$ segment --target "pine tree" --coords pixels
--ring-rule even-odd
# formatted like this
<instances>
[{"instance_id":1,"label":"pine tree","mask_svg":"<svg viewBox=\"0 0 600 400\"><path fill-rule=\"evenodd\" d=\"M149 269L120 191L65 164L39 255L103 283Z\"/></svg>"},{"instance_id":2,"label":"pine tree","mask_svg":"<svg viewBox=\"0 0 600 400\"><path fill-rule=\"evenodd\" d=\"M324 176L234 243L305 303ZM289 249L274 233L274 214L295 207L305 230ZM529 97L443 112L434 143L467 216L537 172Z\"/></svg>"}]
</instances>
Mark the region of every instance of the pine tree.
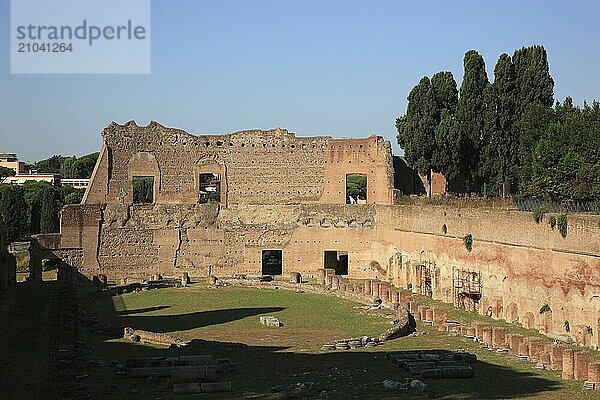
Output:
<instances>
[{"instance_id":1,"label":"pine tree","mask_svg":"<svg viewBox=\"0 0 600 400\"><path fill-rule=\"evenodd\" d=\"M60 169L60 173L61 177L66 178L78 178L77 164L77 159L74 155L73 157L67 157L63 159Z\"/></svg>"}]
</instances>

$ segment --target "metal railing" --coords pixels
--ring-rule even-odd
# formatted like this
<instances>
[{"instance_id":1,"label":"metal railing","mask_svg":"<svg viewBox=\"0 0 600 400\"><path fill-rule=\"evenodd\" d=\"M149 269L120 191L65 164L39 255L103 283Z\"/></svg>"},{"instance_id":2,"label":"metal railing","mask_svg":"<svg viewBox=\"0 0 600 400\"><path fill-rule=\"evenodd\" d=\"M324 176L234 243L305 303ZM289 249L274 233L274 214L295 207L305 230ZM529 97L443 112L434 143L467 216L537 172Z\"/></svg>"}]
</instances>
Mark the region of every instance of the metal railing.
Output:
<instances>
[{"instance_id":1,"label":"metal railing","mask_svg":"<svg viewBox=\"0 0 600 400\"><path fill-rule=\"evenodd\" d=\"M530 197L523 197L517 196L510 198L467 196L448 196L428 198L425 196L404 196L394 193L394 204L399 205L425 205L466 208L496 209L511 210L531 212L538 208L542 208L547 212L582 213L600 214L600 201L580 201L570 200L558 201L546 200Z\"/></svg>"},{"instance_id":2,"label":"metal railing","mask_svg":"<svg viewBox=\"0 0 600 400\"><path fill-rule=\"evenodd\" d=\"M542 208L548 212L582 213L587 213L600 214L600 201L576 201L572 200L558 201L545 200L533 198L515 198L512 203L515 209L521 211L534 211L535 209Z\"/></svg>"}]
</instances>

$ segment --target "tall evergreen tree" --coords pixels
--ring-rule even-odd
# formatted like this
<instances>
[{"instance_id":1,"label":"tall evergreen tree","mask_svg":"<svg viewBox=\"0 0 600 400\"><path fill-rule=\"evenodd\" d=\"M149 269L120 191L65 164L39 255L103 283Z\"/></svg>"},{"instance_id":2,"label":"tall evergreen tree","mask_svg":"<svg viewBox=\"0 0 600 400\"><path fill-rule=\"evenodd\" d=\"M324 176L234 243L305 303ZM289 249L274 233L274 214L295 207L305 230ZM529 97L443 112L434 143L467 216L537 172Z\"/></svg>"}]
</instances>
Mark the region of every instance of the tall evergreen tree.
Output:
<instances>
[{"instance_id":1,"label":"tall evergreen tree","mask_svg":"<svg viewBox=\"0 0 600 400\"><path fill-rule=\"evenodd\" d=\"M515 51L512 58L515 70L515 116L513 128L515 130L514 135L519 144L519 156L515 164L519 171L519 180L527 180L531 178L524 175L528 173L528 168L531 164L530 159L533 149L530 137L525 137L526 123L523 119L533 117L532 113L545 113L542 108L550 109L553 105L553 92L554 82L550 74L546 51L543 46L537 46L524 47ZM525 190L521 184L520 191Z\"/></svg>"},{"instance_id":2,"label":"tall evergreen tree","mask_svg":"<svg viewBox=\"0 0 600 400\"><path fill-rule=\"evenodd\" d=\"M493 193L501 192L504 197L507 191L513 189L516 178L516 166L518 162L518 142L513 128L515 112L515 72L510 56L503 54L499 58L494 70L494 82L487 87L484 95L485 101L484 128L481 150L480 173L488 189Z\"/></svg>"},{"instance_id":3,"label":"tall evergreen tree","mask_svg":"<svg viewBox=\"0 0 600 400\"><path fill-rule=\"evenodd\" d=\"M0 185L0 214L2 217L6 226L7 242L9 243L24 237L29 233L28 228L28 211L24 196L24 191L22 187L15 185Z\"/></svg>"},{"instance_id":4,"label":"tall evergreen tree","mask_svg":"<svg viewBox=\"0 0 600 400\"><path fill-rule=\"evenodd\" d=\"M524 47L514 52L512 60L514 64L517 96L516 97L516 103L517 115L522 115L529 104L537 103L546 107L552 107L554 102L553 95L554 82L550 74L546 51L544 47L539 45Z\"/></svg>"},{"instance_id":5,"label":"tall evergreen tree","mask_svg":"<svg viewBox=\"0 0 600 400\"><path fill-rule=\"evenodd\" d=\"M52 187L48 187L44 189L40 216L40 229L41 233L55 233L59 232L59 216L61 205L58 197L58 193L56 189Z\"/></svg>"},{"instance_id":6,"label":"tall evergreen tree","mask_svg":"<svg viewBox=\"0 0 600 400\"><path fill-rule=\"evenodd\" d=\"M397 119L396 123L398 144L404 150L407 163L416 167L422 173L426 174L429 182L429 188L428 192L431 196L431 171L433 167L433 157L435 150L435 131L437 124L437 111L435 98L431 82L428 77L423 77L420 81L411 91L408 97L408 102L407 111L405 115Z\"/></svg>"},{"instance_id":7,"label":"tall evergreen tree","mask_svg":"<svg viewBox=\"0 0 600 400\"><path fill-rule=\"evenodd\" d=\"M29 212L29 231L32 235L40 233L41 211L46 188L51 187L50 183L44 182L28 182L23 186L25 193L24 191L25 200L27 204Z\"/></svg>"},{"instance_id":8,"label":"tall evergreen tree","mask_svg":"<svg viewBox=\"0 0 600 400\"><path fill-rule=\"evenodd\" d=\"M447 109L441 109L440 121L435 131L435 141L437 150L434 154L433 161L436 171L440 172L450 181L457 179L461 175L460 164L460 139L458 136L457 122L453 114Z\"/></svg>"},{"instance_id":9,"label":"tall evergreen tree","mask_svg":"<svg viewBox=\"0 0 600 400\"><path fill-rule=\"evenodd\" d=\"M456 137L453 135L455 122L454 117L458 101L458 92L457 85L452 73L444 70L433 75L431 80L436 107L435 150L433 156L433 169L444 174L447 178L454 178L456 174L456 161L458 158L458 145Z\"/></svg>"},{"instance_id":10,"label":"tall evergreen tree","mask_svg":"<svg viewBox=\"0 0 600 400\"><path fill-rule=\"evenodd\" d=\"M454 115L458 101L458 93L457 84L453 76L452 72L446 71L442 71L433 75L431 79L431 84L437 111L437 123L439 123L441 119L441 111L444 109L448 110L451 115Z\"/></svg>"},{"instance_id":11,"label":"tall evergreen tree","mask_svg":"<svg viewBox=\"0 0 600 400\"><path fill-rule=\"evenodd\" d=\"M550 127L556 119L556 115L553 109L544 106L538 103L528 105L524 114L520 116L518 124L519 146L519 192L523 194L531 194L531 184L533 177L533 161L535 148L540 139L545 136Z\"/></svg>"},{"instance_id":12,"label":"tall evergreen tree","mask_svg":"<svg viewBox=\"0 0 600 400\"><path fill-rule=\"evenodd\" d=\"M93 172L97 159L99 155L99 152L95 152L81 157L76 161L76 165L77 174L76 178L90 178Z\"/></svg>"},{"instance_id":13,"label":"tall evergreen tree","mask_svg":"<svg viewBox=\"0 0 600 400\"><path fill-rule=\"evenodd\" d=\"M512 58L507 54L501 54L494 69L494 82L489 84L482 56L473 50L466 52L464 59L464 73L459 96L457 96L456 84L450 72L439 72L429 80L425 77L411 92L406 114L396 120L399 145L405 150L407 161L429 176L432 169L444 173L456 191L473 192L507 195L525 191L524 181L531 187L535 164L532 159L536 146L545 136L544 132L563 111L569 109L569 99L558 105L555 113L552 109L554 81L550 75L546 51L542 46L530 46L515 51ZM581 181L588 182L596 167L589 163L581 166ZM584 106L584 112L593 108ZM584 189L588 183L582 183Z\"/></svg>"},{"instance_id":14,"label":"tall evergreen tree","mask_svg":"<svg viewBox=\"0 0 600 400\"><path fill-rule=\"evenodd\" d=\"M464 74L456 111L456 123L454 128L458 130L452 135L457 138L459 150L458 170L464 181L467 192L478 191L481 183L479 175L479 166L481 143L483 138L485 102L484 91L489 83L483 58L476 50L469 50L464 57Z\"/></svg>"}]
</instances>

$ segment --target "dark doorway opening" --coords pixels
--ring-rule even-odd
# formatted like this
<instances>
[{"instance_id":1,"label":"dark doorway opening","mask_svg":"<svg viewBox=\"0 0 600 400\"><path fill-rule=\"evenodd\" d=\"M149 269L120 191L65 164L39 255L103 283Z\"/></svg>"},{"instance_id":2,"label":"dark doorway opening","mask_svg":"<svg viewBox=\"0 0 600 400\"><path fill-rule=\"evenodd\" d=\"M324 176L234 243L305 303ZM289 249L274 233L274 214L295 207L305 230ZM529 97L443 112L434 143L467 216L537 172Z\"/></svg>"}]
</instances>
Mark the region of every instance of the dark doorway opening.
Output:
<instances>
[{"instance_id":1,"label":"dark doorway opening","mask_svg":"<svg viewBox=\"0 0 600 400\"><path fill-rule=\"evenodd\" d=\"M282 250L262 250L262 275L282 275Z\"/></svg>"},{"instance_id":2,"label":"dark doorway opening","mask_svg":"<svg viewBox=\"0 0 600 400\"><path fill-rule=\"evenodd\" d=\"M348 256L347 252L337 251L324 251L324 268L334 269L337 276L338 275L348 275Z\"/></svg>"},{"instance_id":3,"label":"dark doorway opening","mask_svg":"<svg viewBox=\"0 0 600 400\"><path fill-rule=\"evenodd\" d=\"M133 204L150 204L154 203L154 176L134 176L132 180L133 192Z\"/></svg>"}]
</instances>

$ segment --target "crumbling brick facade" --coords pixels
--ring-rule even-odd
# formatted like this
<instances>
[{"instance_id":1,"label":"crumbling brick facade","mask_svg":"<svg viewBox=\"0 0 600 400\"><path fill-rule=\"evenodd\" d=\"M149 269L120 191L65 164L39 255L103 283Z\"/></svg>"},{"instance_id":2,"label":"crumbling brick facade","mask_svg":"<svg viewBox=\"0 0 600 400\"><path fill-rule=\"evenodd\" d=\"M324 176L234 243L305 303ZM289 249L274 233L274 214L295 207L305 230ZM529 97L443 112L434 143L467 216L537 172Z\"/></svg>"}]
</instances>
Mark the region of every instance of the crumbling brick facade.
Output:
<instances>
[{"instance_id":1,"label":"crumbling brick facade","mask_svg":"<svg viewBox=\"0 0 600 400\"><path fill-rule=\"evenodd\" d=\"M457 295L456 271L476 272L480 286L472 301L459 303L490 316L515 321L553 334L570 335L581 344L600 345L600 217L591 215L569 215L569 232L565 239L546 223L536 224L528 212L393 205L394 169L390 143L375 135L365 139L335 139L328 137L298 138L282 129L238 132L226 135L195 136L154 123L142 128L132 122L122 125L112 124L103 131L103 147L82 205L63 208L59 241L46 245L70 259L85 275L105 274L110 278L130 277L143 278L158 273L177 276L186 271L193 276L245 274L262 275L265 249L279 251L283 275L296 271L309 278L328 263L345 266L349 277L383 280L452 303ZM367 193L365 204L346 204L346 180L348 175L366 175ZM199 203L201 174L209 173L220 175L220 202ZM153 176L153 204L133 204L133 180L137 176ZM461 238L468 233L473 237L473 251L467 251ZM572 332L564 331L564 321L568 319ZM552 312L539 313L546 303ZM590 337L587 327L595 333Z\"/></svg>"},{"instance_id":2,"label":"crumbling brick facade","mask_svg":"<svg viewBox=\"0 0 600 400\"><path fill-rule=\"evenodd\" d=\"M83 204L132 204L132 176L153 176L155 181L155 202L161 204L194 204L198 202L199 175L203 173L218 173L223 175L221 206L248 204L284 204L345 203L346 174L366 174L370 191L367 201L372 204L390 204L392 199L393 169L389 142L375 135L365 139L334 139L327 137L298 138L282 129L245 131L224 135L193 136L181 130L165 128L154 122L146 127L138 127L133 121L123 126L113 123L103 131L103 147Z\"/></svg>"}]
</instances>

